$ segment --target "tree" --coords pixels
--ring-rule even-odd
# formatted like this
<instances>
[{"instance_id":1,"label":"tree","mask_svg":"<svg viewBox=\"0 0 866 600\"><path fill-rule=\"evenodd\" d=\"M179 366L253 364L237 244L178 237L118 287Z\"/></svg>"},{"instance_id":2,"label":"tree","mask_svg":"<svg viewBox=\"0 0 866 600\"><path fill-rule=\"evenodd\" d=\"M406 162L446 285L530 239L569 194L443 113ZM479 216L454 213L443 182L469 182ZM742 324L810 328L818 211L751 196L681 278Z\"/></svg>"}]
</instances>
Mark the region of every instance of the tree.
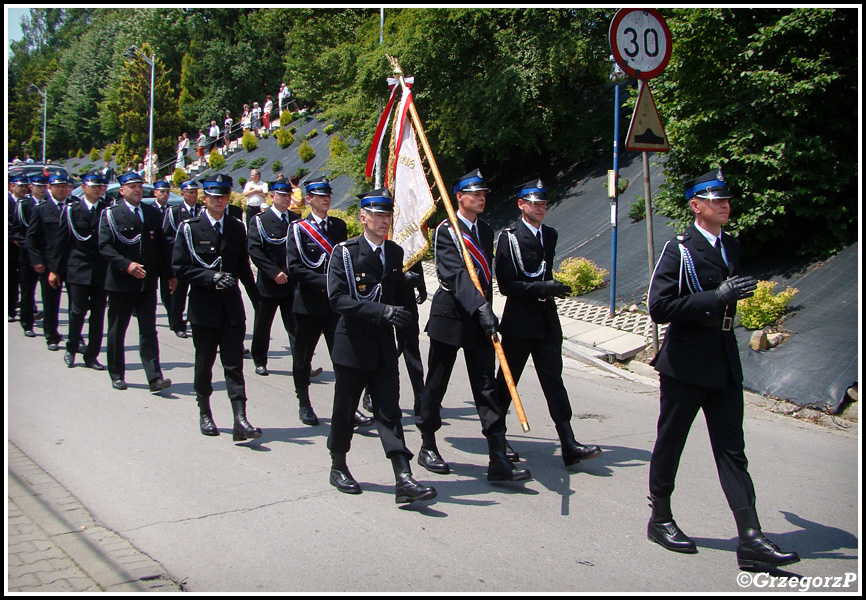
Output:
<instances>
[{"instance_id":1,"label":"tree","mask_svg":"<svg viewBox=\"0 0 866 600\"><path fill-rule=\"evenodd\" d=\"M736 196L728 231L747 234L751 252L811 255L829 252L857 239L857 128L850 125L858 112L857 99L857 10L797 9L766 10L716 9L672 11L668 20L674 41L672 58L664 75L652 85L673 148L665 167L668 182L657 203L660 212L686 225L691 219L682 196L683 182L720 165Z\"/></svg>"}]
</instances>

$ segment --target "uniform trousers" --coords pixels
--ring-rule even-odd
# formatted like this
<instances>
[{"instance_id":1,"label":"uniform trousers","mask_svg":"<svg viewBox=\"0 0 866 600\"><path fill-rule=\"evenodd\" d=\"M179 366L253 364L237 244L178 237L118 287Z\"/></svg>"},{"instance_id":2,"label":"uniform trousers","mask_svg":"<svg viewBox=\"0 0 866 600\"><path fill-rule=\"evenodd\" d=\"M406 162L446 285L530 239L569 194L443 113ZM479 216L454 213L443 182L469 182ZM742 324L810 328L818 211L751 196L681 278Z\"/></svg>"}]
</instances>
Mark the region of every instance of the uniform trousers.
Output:
<instances>
[{"instance_id":1,"label":"uniform trousers","mask_svg":"<svg viewBox=\"0 0 866 600\"><path fill-rule=\"evenodd\" d=\"M170 323L171 321L171 307L173 296L169 288L169 276L162 274L159 279L159 292L161 301L166 311Z\"/></svg>"},{"instance_id":2,"label":"uniform trousers","mask_svg":"<svg viewBox=\"0 0 866 600\"><path fill-rule=\"evenodd\" d=\"M75 284L66 282L69 307L69 329L66 350L72 353L79 353L82 340L82 332L86 314L90 312L88 324L88 343L83 355L85 362L91 362L97 358L100 351L104 335L105 312L107 301L107 293L99 287L90 285Z\"/></svg>"},{"instance_id":3,"label":"uniform trousers","mask_svg":"<svg viewBox=\"0 0 866 600\"><path fill-rule=\"evenodd\" d=\"M370 394L373 406L373 418L387 458L402 454L412 458L413 454L406 448L399 405L399 372L395 365L393 370L381 365L375 370L360 369L334 364L335 377L334 402L330 433L328 439L328 449L335 454L345 454L349 452L354 429L354 416L358 408L362 394L366 388Z\"/></svg>"},{"instance_id":4,"label":"uniform trousers","mask_svg":"<svg viewBox=\"0 0 866 600\"><path fill-rule=\"evenodd\" d=\"M171 330L177 332L186 330L186 322L183 317L186 307L187 297L190 283L178 281L177 285L171 297L169 315L169 324Z\"/></svg>"},{"instance_id":5,"label":"uniform trousers","mask_svg":"<svg viewBox=\"0 0 866 600\"><path fill-rule=\"evenodd\" d=\"M283 298L271 298L262 296L255 312L253 334L251 346L251 355L256 366L266 366L271 331L276 312L279 307L283 325L288 334L293 354L296 345L295 324L293 312L293 294Z\"/></svg>"},{"instance_id":6,"label":"uniform trousers","mask_svg":"<svg viewBox=\"0 0 866 600\"><path fill-rule=\"evenodd\" d=\"M59 310L63 284L61 278L58 288L53 288L48 281L49 273L47 270L39 275L39 279L43 304L43 330L47 343L58 343L62 340L59 330Z\"/></svg>"},{"instance_id":7,"label":"uniform trousers","mask_svg":"<svg viewBox=\"0 0 866 600\"><path fill-rule=\"evenodd\" d=\"M495 351L492 344L480 343L473 349L464 349L464 356L473 397L482 426L482 431L485 436L505 432L505 418L496 398L495 381ZM459 348L431 338L428 359L428 372L421 401L420 412L417 422L418 430L426 434L433 434L441 428L441 408Z\"/></svg>"},{"instance_id":8,"label":"uniform trousers","mask_svg":"<svg viewBox=\"0 0 866 600\"><path fill-rule=\"evenodd\" d=\"M662 374L660 378L660 410L657 439L653 451L650 464L650 492L655 497L666 498L671 496L680 459L692 424L699 410L703 409L707 424L711 444L721 484L731 510L755 506L755 491L747 466L743 428L744 403L742 387L731 383L727 388L709 388L681 381Z\"/></svg>"},{"instance_id":9,"label":"uniform trousers","mask_svg":"<svg viewBox=\"0 0 866 600\"><path fill-rule=\"evenodd\" d=\"M295 314L295 341L292 347L293 378L296 391L308 390L310 383L310 378L312 358L320 337L324 335L330 353L333 348L334 336L339 315L320 316L314 315Z\"/></svg>"},{"instance_id":10,"label":"uniform trousers","mask_svg":"<svg viewBox=\"0 0 866 600\"><path fill-rule=\"evenodd\" d=\"M108 306L107 369L112 379L125 379L125 335L134 310L139 330L139 352L148 382L163 378L159 360L159 351L156 324L156 289L148 291L138 292L108 292Z\"/></svg>"},{"instance_id":11,"label":"uniform trousers","mask_svg":"<svg viewBox=\"0 0 866 600\"><path fill-rule=\"evenodd\" d=\"M197 397L209 398L213 392L212 381L212 372L218 351L222 362L228 396L230 400L246 401L245 384L243 373L243 342L245 334L245 323L230 324L219 328L191 325L193 341L195 349L194 374L194 387Z\"/></svg>"},{"instance_id":12,"label":"uniform trousers","mask_svg":"<svg viewBox=\"0 0 866 600\"><path fill-rule=\"evenodd\" d=\"M16 317L18 309L20 282L20 249L14 242L9 241L7 245L7 266L8 270L7 274L8 292L8 317L12 318Z\"/></svg>"},{"instance_id":13,"label":"uniform trousers","mask_svg":"<svg viewBox=\"0 0 866 600\"><path fill-rule=\"evenodd\" d=\"M34 324L35 304L35 291L39 276L33 268L28 264L20 264L20 287L21 291L20 310L20 323L25 331L32 330Z\"/></svg>"},{"instance_id":14,"label":"uniform trousers","mask_svg":"<svg viewBox=\"0 0 866 600\"><path fill-rule=\"evenodd\" d=\"M529 339L503 335L501 339L502 347L515 384L519 382L522 373L529 357L532 356L536 372L552 419L555 424L570 422L573 413L562 377L563 362L562 357L562 336L546 335L544 339ZM497 377L497 393L503 413L507 412L511 401L511 397L501 367Z\"/></svg>"},{"instance_id":15,"label":"uniform trousers","mask_svg":"<svg viewBox=\"0 0 866 600\"><path fill-rule=\"evenodd\" d=\"M418 322L418 316L416 312L412 324L406 328L396 328L396 341L398 354L402 354L409 378L415 395L422 395L424 384L424 371L419 342L420 330Z\"/></svg>"}]
</instances>

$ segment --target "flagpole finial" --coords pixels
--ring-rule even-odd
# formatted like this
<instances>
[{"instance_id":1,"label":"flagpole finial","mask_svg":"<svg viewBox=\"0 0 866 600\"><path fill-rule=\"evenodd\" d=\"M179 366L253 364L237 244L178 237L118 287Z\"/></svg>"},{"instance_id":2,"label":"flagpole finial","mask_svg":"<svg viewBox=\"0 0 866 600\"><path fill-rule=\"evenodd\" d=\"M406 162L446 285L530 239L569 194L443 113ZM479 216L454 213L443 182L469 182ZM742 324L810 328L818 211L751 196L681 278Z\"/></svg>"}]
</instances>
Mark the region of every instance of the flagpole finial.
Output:
<instances>
[{"instance_id":1,"label":"flagpole finial","mask_svg":"<svg viewBox=\"0 0 866 600\"><path fill-rule=\"evenodd\" d=\"M390 55L386 55L387 59L389 60L391 64L395 74L400 75L404 74L396 58Z\"/></svg>"}]
</instances>

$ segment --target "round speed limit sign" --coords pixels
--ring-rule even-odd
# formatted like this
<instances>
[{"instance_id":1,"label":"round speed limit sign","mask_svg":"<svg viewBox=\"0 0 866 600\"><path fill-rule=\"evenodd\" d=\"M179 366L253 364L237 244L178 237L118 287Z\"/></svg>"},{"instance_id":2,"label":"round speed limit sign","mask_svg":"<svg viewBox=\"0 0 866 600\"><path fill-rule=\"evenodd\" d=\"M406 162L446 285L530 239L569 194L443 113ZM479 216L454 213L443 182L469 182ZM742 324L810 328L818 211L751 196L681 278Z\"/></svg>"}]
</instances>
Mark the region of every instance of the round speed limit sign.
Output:
<instances>
[{"instance_id":1,"label":"round speed limit sign","mask_svg":"<svg viewBox=\"0 0 866 600\"><path fill-rule=\"evenodd\" d=\"M661 74L667 65L671 55L671 33L662 15L656 9L621 9L615 15L611 23L609 34L611 48L615 60L628 75L643 80L651 79Z\"/></svg>"}]
</instances>

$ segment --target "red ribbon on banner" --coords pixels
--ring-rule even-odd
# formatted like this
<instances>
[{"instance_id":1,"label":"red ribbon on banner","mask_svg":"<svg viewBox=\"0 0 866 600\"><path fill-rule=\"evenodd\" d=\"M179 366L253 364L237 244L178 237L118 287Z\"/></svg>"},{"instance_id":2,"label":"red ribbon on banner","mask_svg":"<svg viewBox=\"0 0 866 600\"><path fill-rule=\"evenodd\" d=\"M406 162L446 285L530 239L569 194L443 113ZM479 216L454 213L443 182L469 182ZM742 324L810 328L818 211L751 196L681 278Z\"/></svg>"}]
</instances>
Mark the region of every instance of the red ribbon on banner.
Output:
<instances>
[{"instance_id":1,"label":"red ribbon on banner","mask_svg":"<svg viewBox=\"0 0 866 600\"><path fill-rule=\"evenodd\" d=\"M388 78L388 84L391 91L389 100L380 118L369 152L365 171L365 175L368 180L372 177L373 170L375 166L376 158L380 152L386 127L391 114L397 93L400 87L396 79ZM411 87L412 78L406 78L407 86Z\"/></svg>"}]
</instances>

